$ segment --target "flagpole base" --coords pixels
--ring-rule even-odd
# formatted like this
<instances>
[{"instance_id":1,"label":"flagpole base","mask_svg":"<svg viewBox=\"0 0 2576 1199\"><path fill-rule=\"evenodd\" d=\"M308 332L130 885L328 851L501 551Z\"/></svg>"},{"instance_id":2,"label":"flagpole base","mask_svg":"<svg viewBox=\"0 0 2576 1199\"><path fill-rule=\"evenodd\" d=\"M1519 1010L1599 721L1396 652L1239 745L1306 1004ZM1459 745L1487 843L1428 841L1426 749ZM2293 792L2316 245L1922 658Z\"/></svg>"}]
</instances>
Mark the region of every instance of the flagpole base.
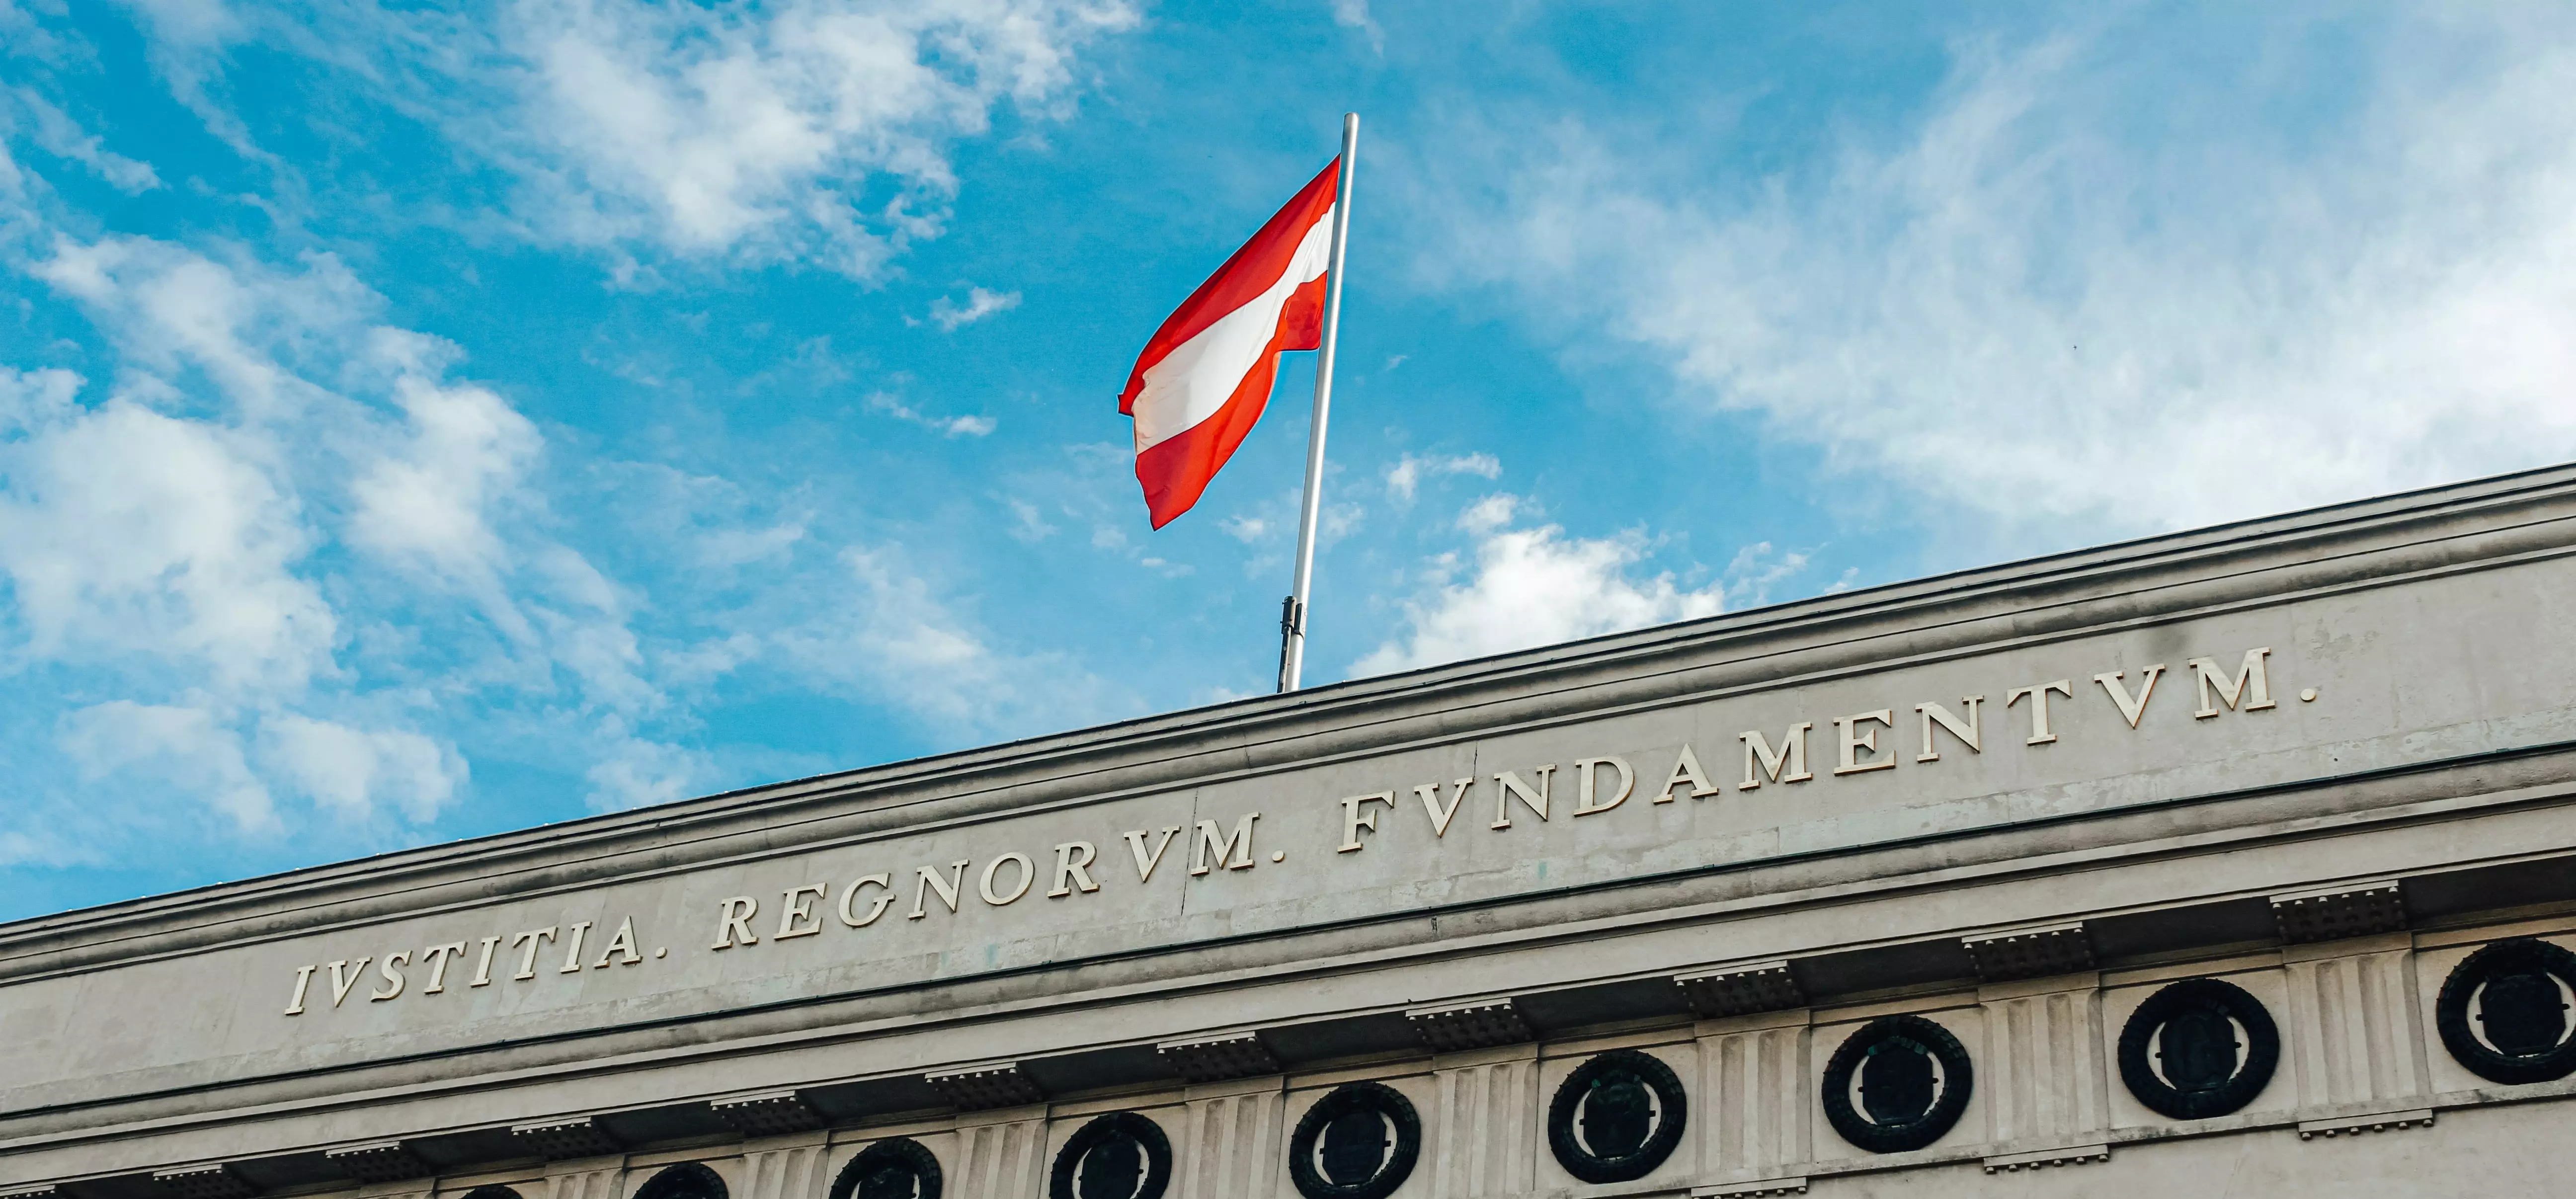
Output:
<instances>
[{"instance_id":1,"label":"flagpole base","mask_svg":"<svg viewBox=\"0 0 2576 1199\"><path fill-rule=\"evenodd\" d=\"M1281 621L1282 644L1279 667L1278 692L1283 694L1298 689L1302 663L1302 647L1305 619L1305 607L1295 595L1283 598Z\"/></svg>"}]
</instances>

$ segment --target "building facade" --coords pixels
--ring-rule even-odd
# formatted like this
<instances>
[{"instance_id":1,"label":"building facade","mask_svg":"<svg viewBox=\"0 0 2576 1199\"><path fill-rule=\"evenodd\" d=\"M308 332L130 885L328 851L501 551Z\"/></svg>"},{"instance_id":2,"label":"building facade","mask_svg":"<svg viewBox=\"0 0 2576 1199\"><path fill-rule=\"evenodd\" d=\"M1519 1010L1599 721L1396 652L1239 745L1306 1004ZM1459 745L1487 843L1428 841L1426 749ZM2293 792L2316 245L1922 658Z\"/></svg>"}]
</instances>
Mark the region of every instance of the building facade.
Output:
<instances>
[{"instance_id":1,"label":"building facade","mask_svg":"<svg viewBox=\"0 0 2576 1199\"><path fill-rule=\"evenodd\" d=\"M1289 1199L1771 1195L2562 1194L2576 1102L2576 468L2565 467L813 779L0 927L0 1199Z\"/></svg>"}]
</instances>

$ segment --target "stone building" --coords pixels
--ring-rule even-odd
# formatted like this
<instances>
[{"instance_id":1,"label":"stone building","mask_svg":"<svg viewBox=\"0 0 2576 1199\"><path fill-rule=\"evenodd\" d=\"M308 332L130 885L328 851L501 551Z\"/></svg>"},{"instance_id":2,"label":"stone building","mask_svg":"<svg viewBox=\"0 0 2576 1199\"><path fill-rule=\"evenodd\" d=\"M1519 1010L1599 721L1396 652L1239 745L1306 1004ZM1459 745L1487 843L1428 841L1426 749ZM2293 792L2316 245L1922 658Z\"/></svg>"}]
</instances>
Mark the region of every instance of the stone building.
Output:
<instances>
[{"instance_id":1,"label":"stone building","mask_svg":"<svg viewBox=\"0 0 2576 1199\"><path fill-rule=\"evenodd\" d=\"M460 1199L1459 1199L1508 1196L2561 1194L2576 1045L2576 556L2576 467L2386 498L814 779L0 926L0 1196L81 1199L454 1196Z\"/></svg>"}]
</instances>

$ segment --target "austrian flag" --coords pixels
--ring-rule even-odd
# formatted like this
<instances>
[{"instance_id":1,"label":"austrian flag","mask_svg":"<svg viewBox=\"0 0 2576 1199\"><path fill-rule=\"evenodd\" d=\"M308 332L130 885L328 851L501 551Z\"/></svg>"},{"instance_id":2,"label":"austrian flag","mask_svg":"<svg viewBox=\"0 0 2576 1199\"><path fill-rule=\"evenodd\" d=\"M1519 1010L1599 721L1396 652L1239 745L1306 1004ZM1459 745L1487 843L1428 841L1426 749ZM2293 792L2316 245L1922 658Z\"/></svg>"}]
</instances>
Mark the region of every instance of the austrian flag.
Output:
<instances>
[{"instance_id":1,"label":"austrian flag","mask_svg":"<svg viewBox=\"0 0 2576 1199\"><path fill-rule=\"evenodd\" d=\"M1121 396L1120 411L1133 418L1136 472L1148 503L1152 526L1158 529L1188 510L1257 422L1272 390L1280 351L1319 349L1326 296L1339 159L1313 179L1162 324L1139 357Z\"/></svg>"}]
</instances>

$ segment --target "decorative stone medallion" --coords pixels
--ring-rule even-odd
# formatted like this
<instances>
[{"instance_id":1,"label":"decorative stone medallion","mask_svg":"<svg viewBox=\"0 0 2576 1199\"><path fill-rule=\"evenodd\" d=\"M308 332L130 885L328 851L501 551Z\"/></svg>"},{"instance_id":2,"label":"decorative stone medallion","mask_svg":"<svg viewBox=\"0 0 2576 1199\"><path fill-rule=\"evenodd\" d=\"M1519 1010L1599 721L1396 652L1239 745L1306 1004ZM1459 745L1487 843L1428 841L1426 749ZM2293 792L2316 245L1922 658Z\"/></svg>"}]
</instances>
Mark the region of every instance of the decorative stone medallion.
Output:
<instances>
[{"instance_id":1,"label":"decorative stone medallion","mask_svg":"<svg viewBox=\"0 0 2576 1199\"><path fill-rule=\"evenodd\" d=\"M1930 1145L1957 1124L1973 1092L1973 1070L1966 1050L1947 1029L1921 1016L1899 1015L1874 1020L1849 1036L1830 1058L1822 1078L1822 1098L1829 1122L1846 1142L1875 1153L1905 1152Z\"/></svg>"},{"instance_id":2,"label":"decorative stone medallion","mask_svg":"<svg viewBox=\"0 0 2576 1199\"><path fill-rule=\"evenodd\" d=\"M657 1173L636 1192L635 1199L727 1199L728 1191L720 1176L708 1166L698 1163L684 1163L671 1166Z\"/></svg>"},{"instance_id":3,"label":"decorative stone medallion","mask_svg":"<svg viewBox=\"0 0 2576 1199\"><path fill-rule=\"evenodd\" d=\"M1635 1180L1661 1166L1679 1144L1687 1121L1687 1101L1677 1075L1659 1059L1635 1050L1615 1050L1587 1060L1559 1085L1550 1104L1547 1126L1550 1148L1563 1169L1580 1180L1596 1184Z\"/></svg>"},{"instance_id":4,"label":"decorative stone medallion","mask_svg":"<svg viewBox=\"0 0 2576 1199\"><path fill-rule=\"evenodd\" d=\"M1305 1199L1383 1199L1406 1181L1417 1162L1421 1143L1421 1122L1411 1102L1393 1088L1374 1082L1355 1082L1335 1088L1306 1112L1297 1125L1289 1143L1291 1180Z\"/></svg>"},{"instance_id":5,"label":"decorative stone medallion","mask_svg":"<svg viewBox=\"0 0 2576 1199\"><path fill-rule=\"evenodd\" d=\"M2465 1067L2489 1081L2514 1084L2554 1081L2576 1071L2576 1023L2570 1020L2570 995L2576 992L2576 953L2549 942L2527 937L2491 943L2463 960L2446 979L2436 1005L2436 1025L2447 1050Z\"/></svg>"},{"instance_id":6,"label":"decorative stone medallion","mask_svg":"<svg viewBox=\"0 0 2576 1199\"><path fill-rule=\"evenodd\" d=\"M1169 1185L1172 1171L1172 1154L1168 1137L1154 1120L1131 1111L1100 1115L1079 1129L1057 1154L1051 1174L1049 1199L1162 1199Z\"/></svg>"},{"instance_id":7,"label":"decorative stone medallion","mask_svg":"<svg viewBox=\"0 0 2576 1199\"><path fill-rule=\"evenodd\" d=\"M928 1149L910 1138L895 1138L871 1144L841 1170L832 1187L828 1199L941 1199L942 1175L938 1162Z\"/></svg>"},{"instance_id":8,"label":"decorative stone medallion","mask_svg":"<svg viewBox=\"0 0 2576 1199\"><path fill-rule=\"evenodd\" d=\"M2261 1003L2241 988L2218 979L2191 979L2172 984L2151 995L2126 1021L2118 1045L2118 1064L2123 1083L2143 1105L2173 1119L2201 1119L2232 1113L2252 1101L2272 1077L2279 1060L2280 1044L2277 1028Z\"/></svg>"}]
</instances>

